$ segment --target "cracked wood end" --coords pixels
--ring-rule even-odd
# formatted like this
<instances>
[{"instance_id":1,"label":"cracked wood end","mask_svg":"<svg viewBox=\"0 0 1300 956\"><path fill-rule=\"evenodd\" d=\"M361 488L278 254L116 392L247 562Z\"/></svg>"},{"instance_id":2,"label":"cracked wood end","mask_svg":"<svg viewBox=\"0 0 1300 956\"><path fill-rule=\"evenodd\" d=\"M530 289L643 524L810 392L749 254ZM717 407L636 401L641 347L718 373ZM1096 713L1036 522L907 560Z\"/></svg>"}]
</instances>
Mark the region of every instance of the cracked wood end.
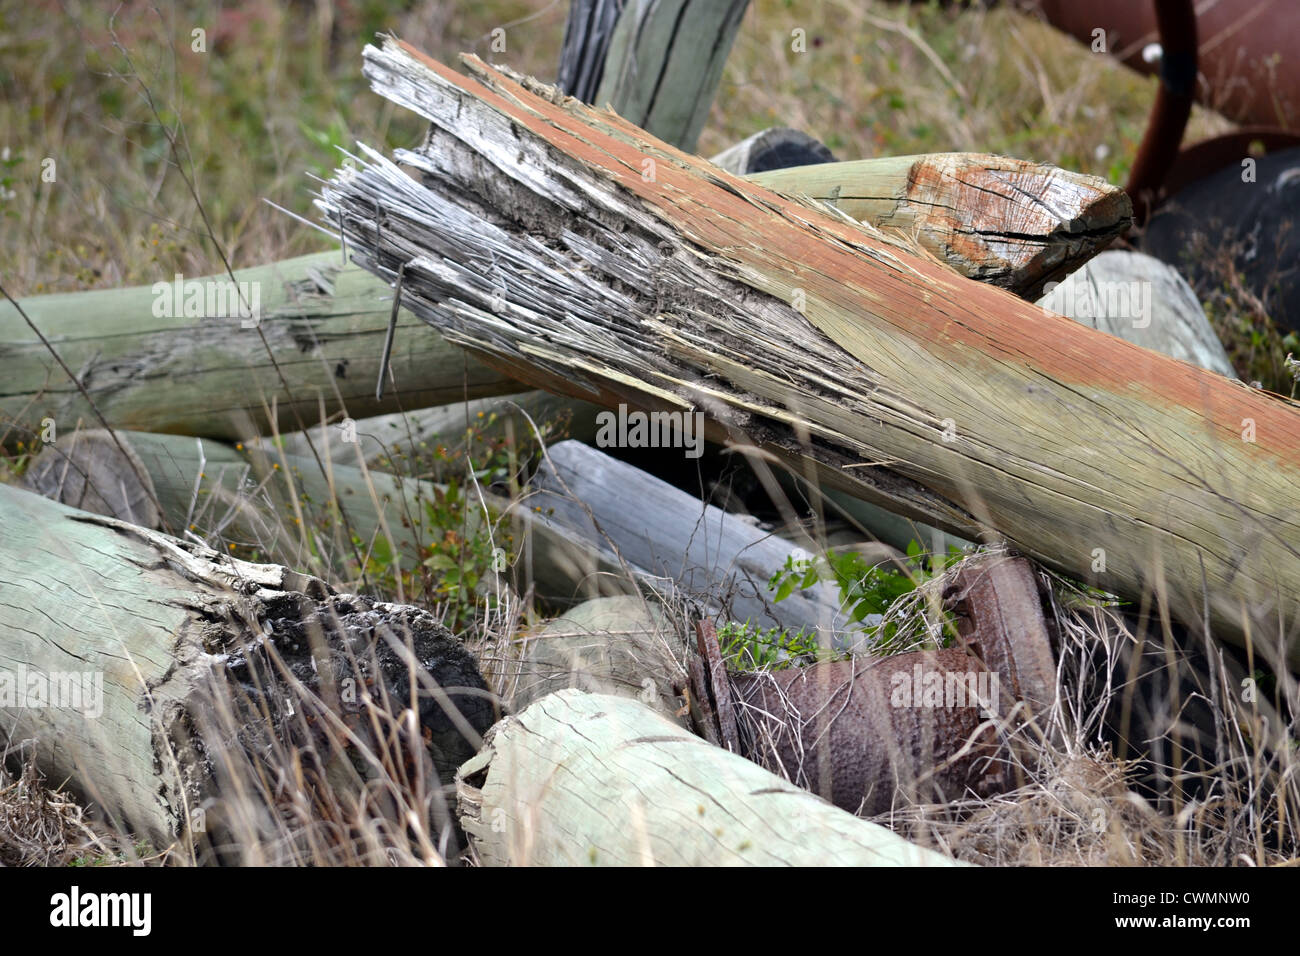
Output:
<instances>
[{"instance_id":1,"label":"cracked wood end","mask_svg":"<svg viewBox=\"0 0 1300 956\"><path fill-rule=\"evenodd\" d=\"M964 276L997 285L1031 301L1039 297L1045 284L1073 272L1130 226L1132 206L1124 191L1095 176L1064 170L1052 165L978 153L939 153L927 155L892 157L783 169L749 175L748 179L774 190L827 203L855 220L910 236L926 251Z\"/></svg>"},{"instance_id":2,"label":"cracked wood end","mask_svg":"<svg viewBox=\"0 0 1300 956\"><path fill-rule=\"evenodd\" d=\"M250 563L126 522L74 509L0 483L0 527L8 528L0 559L0 736L15 743L31 740L40 770L94 802L113 820L161 848L204 830L216 845L250 817L270 826L276 808L256 805L255 789L229 784L233 767L275 772L258 761L292 743L302 746L303 772L328 777L342 792L360 793L368 766L356 766L359 751L381 751L355 704L367 694L410 702L411 670L430 677L439 690L428 689L420 678L419 722L434 768L448 784L456 766L473 755L496 712L474 658L430 614L417 608L338 593L319 579L279 565ZM15 675L56 677L81 689L79 698L45 696L43 705L14 687ZM320 727L351 719L357 747L344 757L317 737ZM193 828L193 812L219 791L221 798L209 806L205 826ZM351 676L359 689L350 702L340 683Z\"/></svg>"}]
</instances>

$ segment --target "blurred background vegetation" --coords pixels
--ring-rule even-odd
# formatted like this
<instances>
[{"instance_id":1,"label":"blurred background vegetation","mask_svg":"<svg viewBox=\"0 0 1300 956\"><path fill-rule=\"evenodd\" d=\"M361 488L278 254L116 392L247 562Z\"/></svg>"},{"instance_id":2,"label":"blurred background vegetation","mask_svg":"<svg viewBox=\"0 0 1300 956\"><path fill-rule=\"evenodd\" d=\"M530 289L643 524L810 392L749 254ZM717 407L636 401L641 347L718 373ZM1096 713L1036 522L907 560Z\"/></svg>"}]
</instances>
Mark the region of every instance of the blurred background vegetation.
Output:
<instances>
[{"instance_id":1,"label":"blurred background vegetation","mask_svg":"<svg viewBox=\"0 0 1300 956\"><path fill-rule=\"evenodd\" d=\"M390 31L447 62L466 50L550 81L554 79L568 4L562 0L244 0L235 4L184 0L170 4L0 0L0 274L13 295L151 283L179 272L196 277L223 269L186 180L191 180L214 234L235 268L332 247L329 238L264 203L264 199L312 218L310 174L324 177L356 139L386 149L415 142L423 125L371 93L360 73L360 50L376 33ZM825 141L840 159L949 150L981 150L1054 163L1122 182L1142 133L1157 81L1137 76L1027 15L1005 8L986 11L848 0L754 0L745 17L699 150L707 156L768 125L791 125ZM1193 139L1230 127L1216 115L1198 110L1187 133ZM55 158L57 182L41 182L41 161ZM505 28L506 51L492 53L492 30ZM805 30L807 52L792 51L792 30ZM203 29L206 52L194 52L194 30Z\"/></svg>"}]
</instances>

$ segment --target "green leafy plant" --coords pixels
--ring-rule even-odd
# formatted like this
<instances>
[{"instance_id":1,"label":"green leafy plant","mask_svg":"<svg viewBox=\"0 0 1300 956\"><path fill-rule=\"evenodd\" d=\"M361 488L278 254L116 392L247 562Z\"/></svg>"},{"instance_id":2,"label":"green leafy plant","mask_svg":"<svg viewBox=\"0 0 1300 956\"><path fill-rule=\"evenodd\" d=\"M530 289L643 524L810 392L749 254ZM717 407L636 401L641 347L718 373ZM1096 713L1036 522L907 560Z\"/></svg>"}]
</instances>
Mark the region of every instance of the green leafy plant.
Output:
<instances>
[{"instance_id":1,"label":"green leafy plant","mask_svg":"<svg viewBox=\"0 0 1300 956\"><path fill-rule=\"evenodd\" d=\"M717 636L724 661L732 670L747 671L778 669L790 666L807 664L826 657L814 634L803 629L792 635L780 628L761 629L749 621L743 622L727 622L718 629Z\"/></svg>"},{"instance_id":2,"label":"green leafy plant","mask_svg":"<svg viewBox=\"0 0 1300 956\"><path fill-rule=\"evenodd\" d=\"M877 651L891 653L901 649L898 630L899 622L891 612L900 601L965 556L960 548L951 545L946 555L932 555L924 552L919 542L914 540L907 546L905 563L901 566L884 563L871 563L855 550L833 551L808 558L789 556L784 565L768 582L777 602L787 598L797 590L807 589L822 581L834 583L838 587L841 605L851 624L870 634ZM952 622L945 614L943 646L947 645L955 633Z\"/></svg>"},{"instance_id":3,"label":"green leafy plant","mask_svg":"<svg viewBox=\"0 0 1300 956\"><path fill-rule=\"evenodd\" d=\"M498 547L476 502L469 500L460 482L452 478L444 488L436 488L433 499L424 502L429 529L442 533L428 545L429 555L422 564L434 572L430 597L449 606L449 625L455 629L472 619L479 600L478 587L481 580L499 562ZM490 608L496 599L493 594L485 594L484 598Z\"/></svg>"}]
</instances>

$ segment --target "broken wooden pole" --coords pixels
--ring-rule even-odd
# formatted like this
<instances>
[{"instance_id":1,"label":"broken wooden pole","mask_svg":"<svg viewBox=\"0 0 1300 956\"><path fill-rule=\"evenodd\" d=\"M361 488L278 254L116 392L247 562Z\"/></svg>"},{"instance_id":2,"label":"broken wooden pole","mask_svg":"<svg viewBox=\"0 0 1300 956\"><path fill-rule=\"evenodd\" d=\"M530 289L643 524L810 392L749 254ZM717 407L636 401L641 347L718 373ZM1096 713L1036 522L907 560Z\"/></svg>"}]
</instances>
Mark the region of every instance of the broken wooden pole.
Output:
<instances>
[{"instance_id":1,"label":"broken wooden pole","mask_svg":"<svg viewBox=\"0 0 1300 956\"><path fill-rule=\"evenodd\" d=\"M109 426L238 441L274 431L294 431L319 423L322 411L358 417L526 390L523 386L432 334L407 312L400 312L389 383L382 401L375 400L381 343L389 318L392 287L354 266L342 267L339 253L321 253L234 272L235 285L225 276L167 280L151 286L39 296L19 300L23 310L71 368ZM0 443L31 442L47 418L61 431L101 424L84 397L11 303L0 304Z\"/></svg>"},{"instance_id":2,"label":"broken wooden pole","mask_svg":"<svg viewBox=\"0 0 1300 956\"><path fill-rule=\"evenodd\" d=\"M967 538L1001 538L1042 562L1134 601L1157 600L1187 624L1222 636L1300 665L1294 622L1300 610L1299 406L1080 325L882 242L859 226L740 179L652 139L618 117L592 111L537 84L522 85L467 57L476 81L391 40L364 53L373 88L433 122L428 144L397 156L423 175L418 181L369 149L361 171L336 177L319 200L329 221L341 221L358 262L385 277L406 266L403 302L448 337L540 386L602 402L709 412L715 437L749 442L858 495ZM377 230L375 213L397 220Z\"/></svg>"},{"instance_id":3,"label":"broken wooden pole","mask_svg":"<svg viewBox=\"0 0 1300 956\"><path fill-rule=\"evenodd\" d=\"M402 706L414 706L430 736L432 763L446 772L477 751L480 736L495 718L494 706L471 655L425 610L338 593L319 579L278 565L250 563L134 525L71 508L10 486L0 484L0 526L9 529L0 548L0 577L6 590L0 613L0 733L6 741L35 740L38 764L49 780L71 780L76 791L100 807L110 822L160 848L212 829L218 815L246 839L259 836L238 827L273 813L273 806L232 806L258 788L212 790L238 762L228 751L247 743L252 763L296 742L304 749L295 768L313 781L350 780L359 794L366 772L378 770L379 743L366 737L370 714L352 728L358 766L314 737L304 718L310 713L318 728L347 717L345 679L376 697L388 694ZM195 826L195 814L210 797L207 826ZM335 704L334 718L317 706L322 698ZM412 681L420 686L418 705L411 702ZM404 652L409 641L418 669Z\"/></svg>"},{"instance_id":4,"label":"broken wooden pole","mask_svg":"<svg viewBox=\"0 0 1300 956\"><path fill-rule=\"evenodd\" d=\"M505 718L488 733L483 750L458 771L460 821L483 865L850 866L956 866L950 858L911 843L882 826L856 818L737 755L710 744L636 700L567 689L542 697L518 715Z\"/></svg>"}]
</instances>

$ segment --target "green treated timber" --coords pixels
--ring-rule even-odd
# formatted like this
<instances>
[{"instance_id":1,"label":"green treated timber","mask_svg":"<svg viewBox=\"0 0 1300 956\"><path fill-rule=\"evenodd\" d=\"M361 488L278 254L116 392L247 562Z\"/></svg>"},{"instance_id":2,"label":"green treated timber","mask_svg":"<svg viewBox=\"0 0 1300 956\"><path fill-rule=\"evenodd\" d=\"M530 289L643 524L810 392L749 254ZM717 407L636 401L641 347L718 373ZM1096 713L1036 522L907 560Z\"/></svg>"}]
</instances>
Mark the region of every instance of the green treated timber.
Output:
<instances>
[{"instance_id":1,"label":"green treated timber","mask_svg":"<svg viewBox=\"0 0 1300 956\"><path fill-rule=\"evenodd\" d=\"M393 294L387 283L354 266L342 267L338 252L327 252L235 272L236 282L258 283L261 313L260 329L242 327L238 315L195 318L156 316L154 286L39 296L20 300L23 309L73 372L110 426L236 441L277 430L292 431L319 423L322 413L344 412L355 418L525 390L522 386L450 345L409 312L400 310L392 358L392 375L381 401L374 398L382 346ZM54 421L56 432L102 425L84 397L11 303L0 303L0 441L7 445L35 437L46 418Z\"/></svg>"},{"instance_id":2,"label":"green treated timber","mask_svg":"<svg viewBox=\"0 0 1300 956\"><path fill-rule=\"evenodd\" d=\"M430 555L430 545L443 529L433 527L427 509L447 488L432 482L368 469L357 444L320 445L325 472L312 458L259 447L236 448L213 440L119 430L113 441L104 430L90 429L66 435L39 455L24 478L32 489L65 503L119 519L162 513L157 526L172 533L192 535L215 548L279 563L326 577L342 566L390 554L398 567L409 571ZM539 598L561 605L601 596L637 591L616 560L531 508L527 500L515 503L485 491L481 497L470 487L467 534L488 534L495 545L516 556L505 576L520 594L532 587ZM123 496L123 486L134 480L137 469L148 479L148 486ZM91 494L84 493L82 475L90 475ZM156 500L157 512L138 504ZM123 449L139 466L122 461Z\"/></svg>"},{"instance_id":3,"label":"green treated timber","mask_svg":"<svg viewBox=\"0 0 1300 956\"><path fill-rule=\"evenodd\" d=\"M609 105L620 115L687 151L693 150L706 120L728 56L749 0L664 0L656 3L631 2L624 8L611 39L603 76L593 101L599 107Z\"/></svg>"},{"instance_id":4,"label":"green treated timber","mask_svg":"<svg viewBox=\"0 0 1300 956\"><path fill-rule=\"evenodd\" d=\"M802 166L750 174L746 179L772 190L825 203L852 220L911 239L927 253L966 277L1008 289L1024 299L1036 299L1048 282L1073 272L1129 227L1132 207L1124 192L1101 180L1046 164L980 153L934 153Z\"/></svg>"},{"instance_id":5,"label":"green treated timber","mask_svg":"<svg viewBox=\"0 0 1300 956\"><path fill-rule=\"evenodd\" d=\"M635 699L566 689L544 696L516 715L497 722L481 751L458 771L459 818L483 865L674 866L960 866L938 852L912 844L890 830L847 813L737 755L704 741Z\"/></svg>"}]
</instances>

